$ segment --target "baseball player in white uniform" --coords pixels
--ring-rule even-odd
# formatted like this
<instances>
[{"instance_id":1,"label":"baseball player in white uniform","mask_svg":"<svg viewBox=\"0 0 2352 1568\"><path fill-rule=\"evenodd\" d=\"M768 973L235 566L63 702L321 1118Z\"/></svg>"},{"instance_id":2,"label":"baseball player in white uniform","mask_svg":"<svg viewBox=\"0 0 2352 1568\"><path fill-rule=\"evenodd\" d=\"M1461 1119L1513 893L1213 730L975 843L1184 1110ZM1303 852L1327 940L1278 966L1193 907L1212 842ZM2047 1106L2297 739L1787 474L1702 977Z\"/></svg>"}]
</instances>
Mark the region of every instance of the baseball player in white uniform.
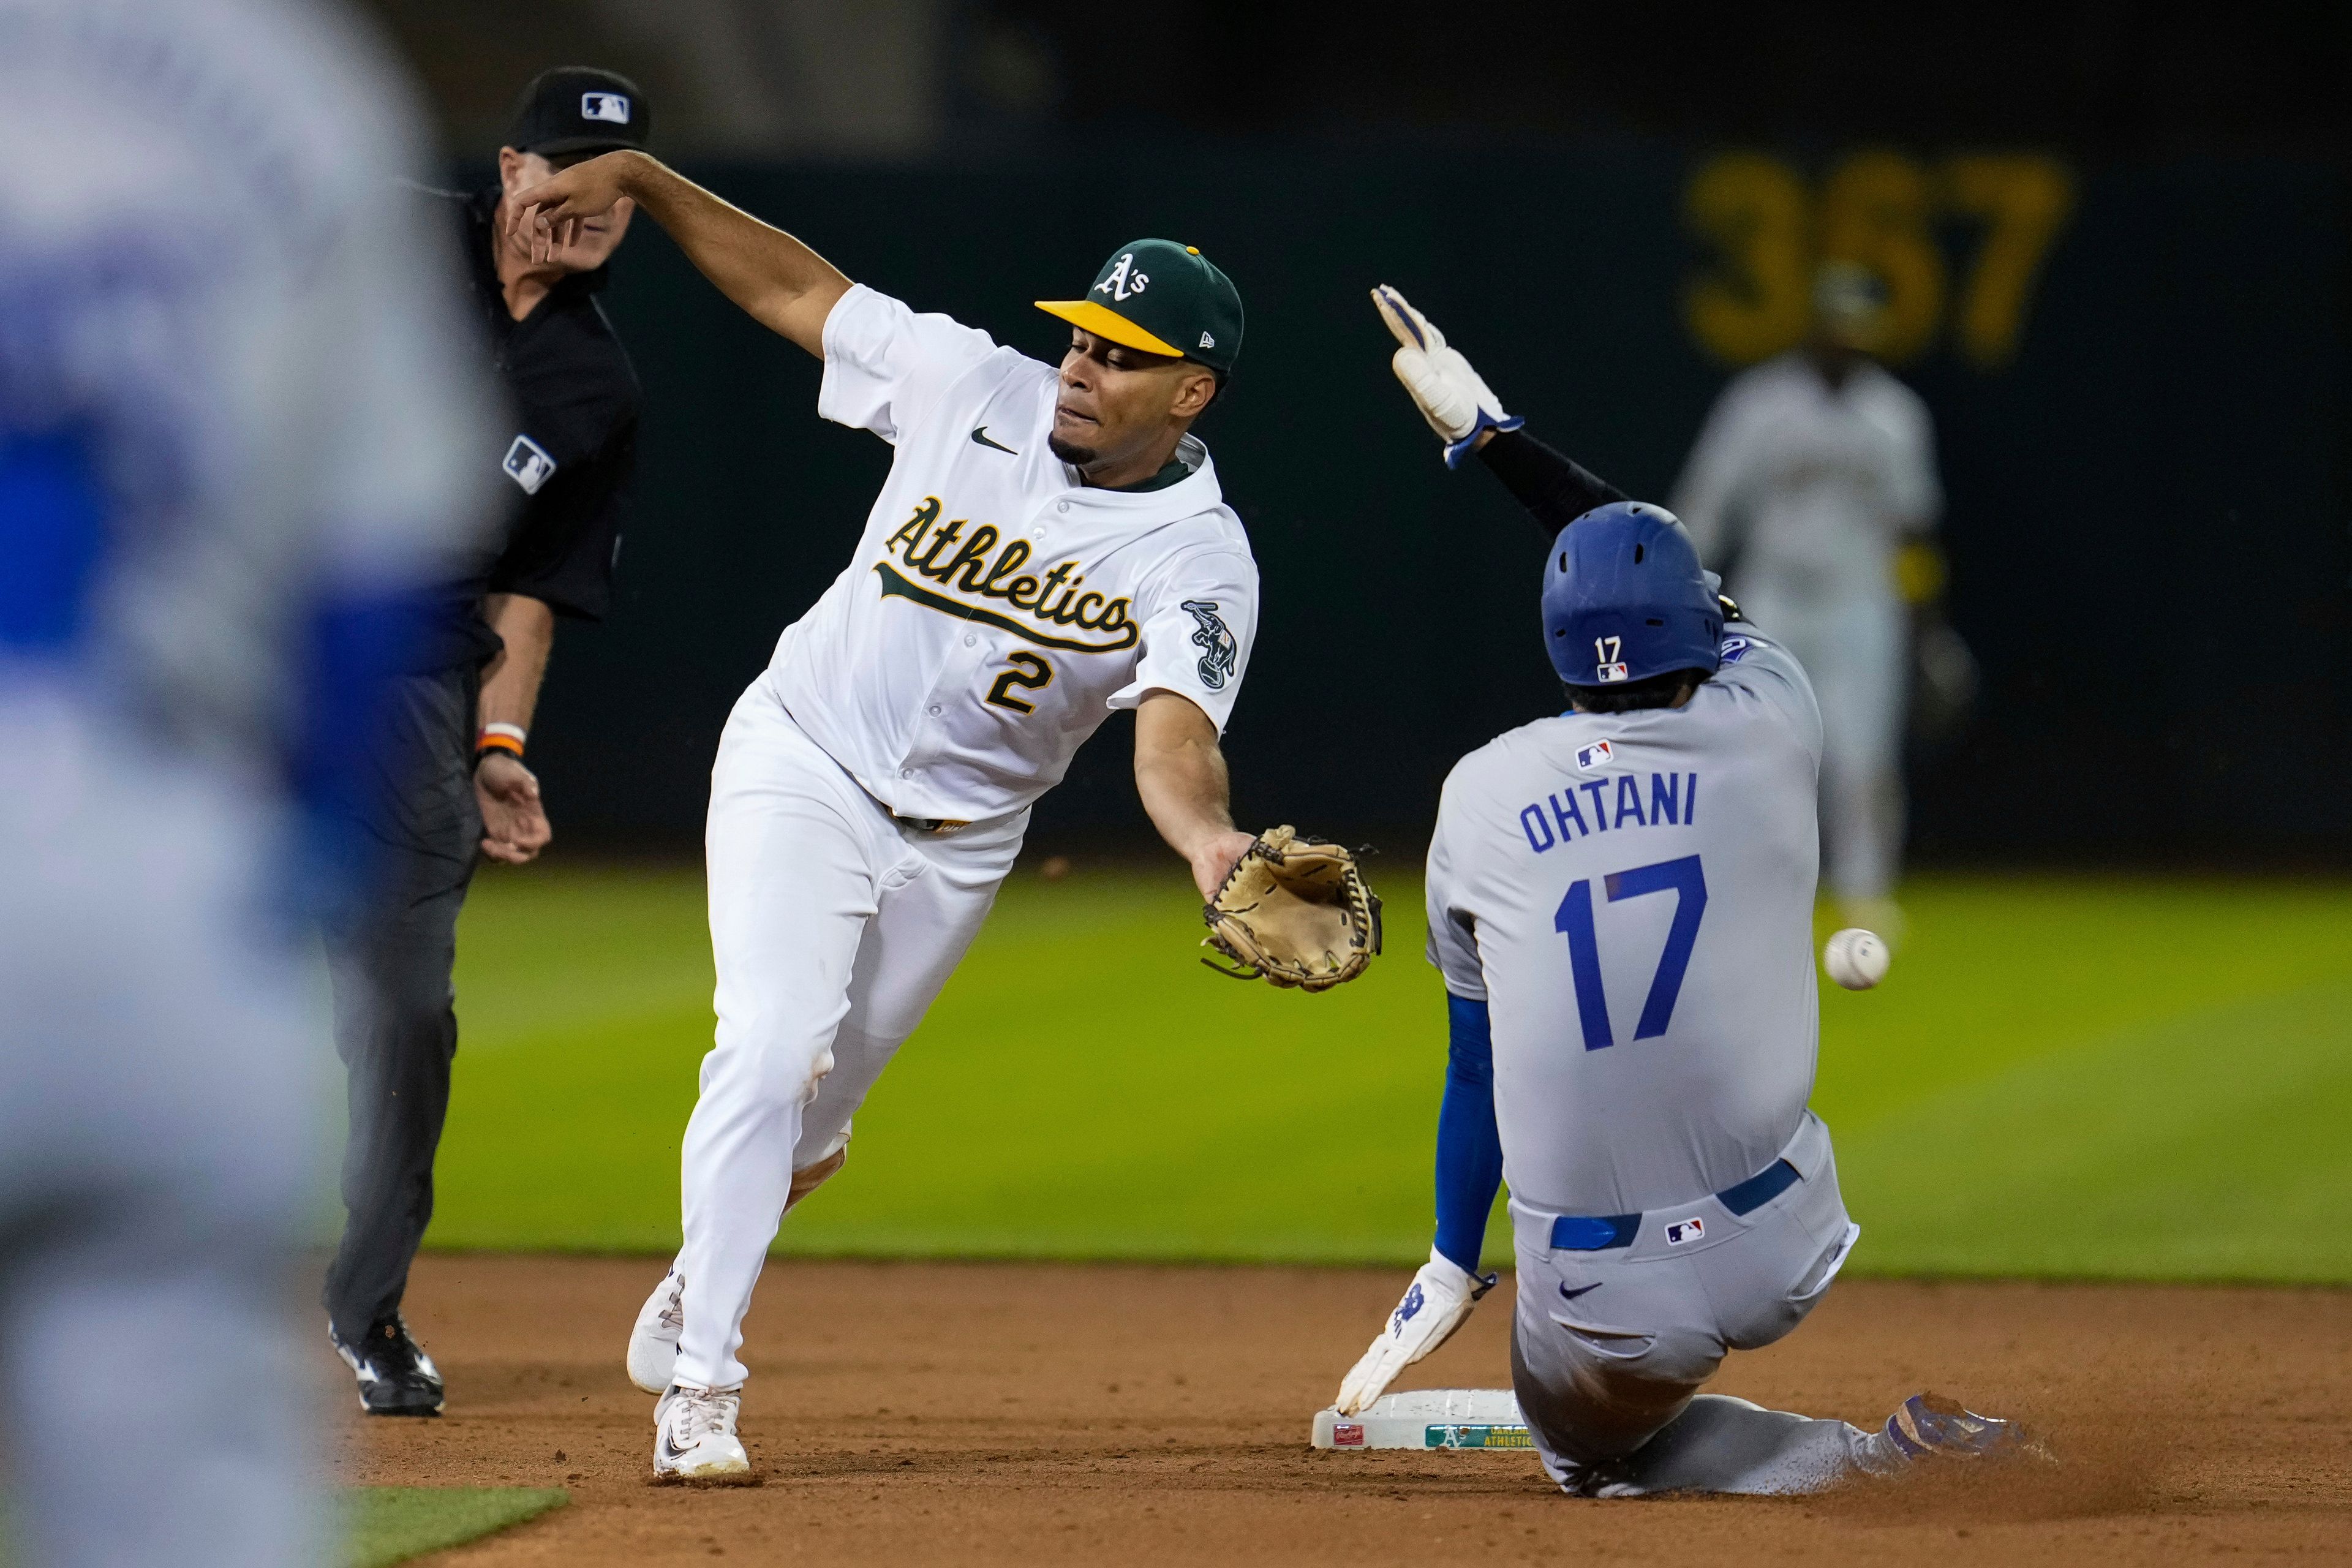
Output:
<instances>
[{"instance_id":1,"label":"baseball player in white uniform","mask_svg":"<svg viewBox=\"0 0 2352 1568\"><path fill-rule=\"evenodd\" d=\"M1810 1492L1856 1474L1895 1472L1927 1453L1975 1456L2019 1446L2015 1427L1919 1394L1874 1432L1697 1393L1728 1351L1770 1344L1800 1323L1828 1289L1860 1234L1843 1208L1828 1130L1808 1109L1819 1025L1811 952L1821 719L1801 665L1717 595L1686 533L1668 512L1625 498L1518 428L1460 354L1393 289L1373 297L1400 342L1396 370L1454 458L1476 449L1555 538L1544 562L1545 647L1566 686L1570 710L1508 732L1462 760L1445 784L1428 859L1429 950L1447 989L1452 1041L1438 1150L1438 1233L1431 1258L1341 1387L1338 1409L1354 1414L1456 1328L1495 1278L1478 1273L1486 1218L1505 1179L1518 1260L1512 1372L1520 1407L1548 1474L1577 1495Z\"/></svg>"},{"instance_id":2,"label":"baseball player in white uniform","mask_svg":"<svg viewBox=\"0 0 2352 1568\"><path fill-rule=\"evenodd\" d=\"M354 885L365 842L338 830L371 770L372 711L405 650L406 606L488 500L459 469L467 432L490 411L456 313L455 260L373 214L419 160L404 88L345 18L279 0L0 0L0 1389L11 1561L58 1568L307 1568L341 1557L313 1469L320 1443L298 1281L317 1212L328 1047L323 975L300 940L306 916Z\"/></svg>"},{"instance_id":3,"label":"baseball player in white uniform","mask_svg":"<svg viewBox=\"0 0 2352 1568\"><path fill-rule=\"evenodd\" d=\"M842 576L780 640L772 664L736 705L713 773L707 845L719 1024L683 1149L683 1247L633 1332L627 1366L637 1385L656 1393L656 1475L723 1482L751 1476L739 1436L741 1321L782 1213L843 1164L854 1112L963 955L1019 849L1030 808L1112 709L1137 709L1136 777L1141 802L1209 898L1253 838L1232 828L1219 737L1246 669L1259 585L1247 539L1191 425L1214 397L1239 349L1243 311L1233 284L1192 247L1150 239L1120 247L1081 300L1039 302L1075 329L1059 370L850 280L792 237L751 218L639 153L618 153L578 165L516 202L541 234L632 197L733 300L824 362L819 414L890 441L897 458Z\"/></svg>"},{"instance_id":4,"label":"baseball player in white uniform","mask_svg":"<svg viewBox=\"0 0 2352 1568\"><path fill-rule=\"evenodd\" d=\"M1912 568L1942 509L1931 418L1921 398L1866 356L1884 312L1882 287L1872 274L1848 263L1823 266L1816 284L1816 333L1809 344L1742 373L1722 393L1688 458L1672 502L1705 560L1728 571L1736 598L1803 662L1818 691L1825 738L1821 776L1829 886L1853 922L1895 934L1901 921L1891 901L1899 869L1905 816L1900 766L1910 642L1897 563Z\"/></svg>"}]
</instances>

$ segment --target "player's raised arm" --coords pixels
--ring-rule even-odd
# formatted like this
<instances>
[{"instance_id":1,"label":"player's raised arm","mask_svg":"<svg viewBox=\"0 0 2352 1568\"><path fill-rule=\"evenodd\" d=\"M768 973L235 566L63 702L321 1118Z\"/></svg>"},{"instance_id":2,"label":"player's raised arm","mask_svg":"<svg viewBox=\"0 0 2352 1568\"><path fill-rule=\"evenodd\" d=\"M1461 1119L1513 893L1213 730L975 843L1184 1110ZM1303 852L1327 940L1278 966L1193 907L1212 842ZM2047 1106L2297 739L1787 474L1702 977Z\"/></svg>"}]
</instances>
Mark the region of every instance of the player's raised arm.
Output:
<instances>
[{"instance_id":1,"label":"player's raised arm","mask_svg":"<svg viewBox=\"0 0 2352 1568\"><path fill-rule=\"evenodd\" d=\"M1451 468L1474 450L1550 536L1594 507L1632 499L1524 430L1524 419L1505 413L1496 394L1459 351L1449 345L1441 331L1396 290L1383 284L1370 291L1377 310L1398 342L1391 368L1433 430L1445 443L1445 460Z\"/></svg>"},{"instance_id":2,"label":"player's raised arm","mask_svg":"<svg viewBox=\"0 0 2352 1568\"><path fill-rule=\"evenodd\" d=\"M824 323L834 306L853 285L849 279L798 238L743 212L641 152L623 151L587 160L516 195L510 203L516 224L553 245L563 242L572 224L614 210L622 201L634 202L666 230L700 271L730 300L764 325L822 360Z\"/></svg>"}]
</instances>

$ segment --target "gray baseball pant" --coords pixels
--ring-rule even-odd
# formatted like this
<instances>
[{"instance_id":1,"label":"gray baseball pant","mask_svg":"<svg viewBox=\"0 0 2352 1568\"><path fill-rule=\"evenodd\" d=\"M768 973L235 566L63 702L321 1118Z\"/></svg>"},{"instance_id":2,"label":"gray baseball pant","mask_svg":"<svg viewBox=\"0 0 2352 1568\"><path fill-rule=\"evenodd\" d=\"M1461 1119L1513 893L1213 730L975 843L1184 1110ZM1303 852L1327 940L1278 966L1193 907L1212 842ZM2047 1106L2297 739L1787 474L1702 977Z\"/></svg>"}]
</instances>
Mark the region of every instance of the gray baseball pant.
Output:
<instances>
[{"instance_id":1,"label":"gray baseball pant","mask_svg":"<svg viewBox=\"0 0 2352 1568\"><path fill-rule=\"evenodd\" d=\"M1783 1154L1801 1179L1759 1208L1736 1215L1713 1195L1643 1214L1631 1246L1598 1252L1553 1247L1554 1214L1511 1202L1518 1273L1512 1369L1519 1405L1548 1474L1571 1494L1616 1497L1681 1491L1783 1496L1821 1490L1855 1473L1887 1469L1901 1462L1884 1437L1841 1422L1764 1409L1745 1400L1697 1393L1728 1352L1769 1345L1794 1329L1823 1296L1858 1235L1843 1205L1826 1127L1810 1111Z\"/></svg>"}]
</instances>

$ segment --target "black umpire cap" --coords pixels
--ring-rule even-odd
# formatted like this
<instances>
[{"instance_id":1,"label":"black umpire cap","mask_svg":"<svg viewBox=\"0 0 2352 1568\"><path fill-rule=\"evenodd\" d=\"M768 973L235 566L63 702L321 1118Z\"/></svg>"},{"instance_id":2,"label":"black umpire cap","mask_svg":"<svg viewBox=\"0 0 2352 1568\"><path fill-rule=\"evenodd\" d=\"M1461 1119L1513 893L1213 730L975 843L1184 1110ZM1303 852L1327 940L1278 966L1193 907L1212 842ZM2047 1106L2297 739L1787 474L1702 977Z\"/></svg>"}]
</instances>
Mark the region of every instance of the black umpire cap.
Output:
<instances>
[{"instance_id":1,"label":"black umpire cap","mask_svg":"<svg viewBox=\"0 0 2352 1568\"><path fill-rule=\"evenodd\" d=\"M518 102L506 144L520 151L549 156L646 147L650 134L650 109L640 89L632 80L616 73L578 66L546 69L528 85Z\"/></svg>"}]
</instances>

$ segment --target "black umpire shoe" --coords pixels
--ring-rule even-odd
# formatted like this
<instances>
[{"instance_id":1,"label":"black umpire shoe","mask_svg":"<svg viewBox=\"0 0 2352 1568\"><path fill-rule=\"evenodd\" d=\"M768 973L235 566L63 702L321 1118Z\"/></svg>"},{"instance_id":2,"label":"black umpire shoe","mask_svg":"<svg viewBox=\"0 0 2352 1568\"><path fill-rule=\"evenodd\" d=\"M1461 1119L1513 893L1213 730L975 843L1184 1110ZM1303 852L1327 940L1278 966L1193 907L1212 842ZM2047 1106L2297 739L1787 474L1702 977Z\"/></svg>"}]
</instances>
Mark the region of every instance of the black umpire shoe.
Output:
<instances>
[{"instance_id":1,"label":"black umpire shoe","mask_svg":"<svg viewBox=\"0 0 2352 1568\"><path fill-rule=\"evenodd\" d=\"M436 1367L413 1336L398 1314L373 1325L358 1345L347 1342L330 1326L331 1342L356 1376L363 1409L370 1415L397 1416L438 1416L444 1406L444 1386Z\"/></svg>"}]
</instances>

